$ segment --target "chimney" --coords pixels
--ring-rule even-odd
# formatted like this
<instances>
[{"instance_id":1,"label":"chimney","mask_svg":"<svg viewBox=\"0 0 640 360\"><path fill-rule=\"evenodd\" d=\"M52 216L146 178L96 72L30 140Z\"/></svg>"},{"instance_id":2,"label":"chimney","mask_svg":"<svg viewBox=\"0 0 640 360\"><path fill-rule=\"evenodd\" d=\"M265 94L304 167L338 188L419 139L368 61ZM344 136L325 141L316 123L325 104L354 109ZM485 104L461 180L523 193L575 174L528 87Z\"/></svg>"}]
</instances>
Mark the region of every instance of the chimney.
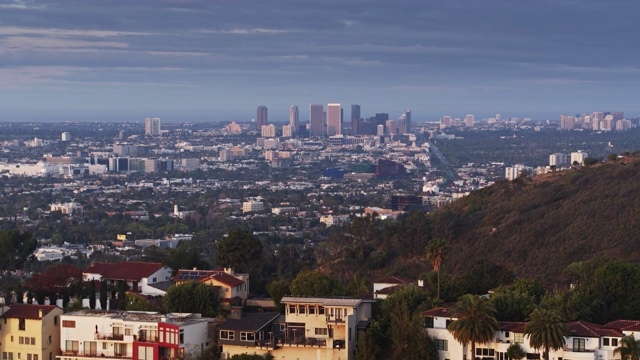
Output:
<instances>
[{"instance_id":1,"label":"chimney","mask_svg":"<svg viewBox=\"0 0 640 360\"><path fill-rule=\"evenodd\" d=\"M44 316L44 313L42 308L40 308L39 311L39 317L41 320Z\"/></svg>"},{"instance_id":2,"label":"chimney","mask_svg":"<svg viewBox=\"0 0 640 360\"><path fill-rule=\"evenodd\" d=\"M230 314L229 318L232 319L236 319L238 320L242 318L243 310L242 306L230 306L231 313Z\"/></svg>"}]
</instances>

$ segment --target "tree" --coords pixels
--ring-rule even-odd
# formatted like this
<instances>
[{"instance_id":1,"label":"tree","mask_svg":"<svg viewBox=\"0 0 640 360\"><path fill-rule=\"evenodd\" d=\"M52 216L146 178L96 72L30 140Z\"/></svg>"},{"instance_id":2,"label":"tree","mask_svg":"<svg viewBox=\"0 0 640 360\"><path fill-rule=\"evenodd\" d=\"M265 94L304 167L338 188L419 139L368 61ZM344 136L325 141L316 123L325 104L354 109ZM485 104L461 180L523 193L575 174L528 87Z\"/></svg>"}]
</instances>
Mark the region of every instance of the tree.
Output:
<instances>
[{"instance_id":1,"label":"tree","mask_svg":"<svg viewBox=\"0 0 640 360\"><path fill-rule=\"evenodd\" d=\"M614 355L620 354L622 360L640 360L640 340L635 340L634 335L627 335L622 338L620 342L620 346L614 349Z\"/></svg>"},{"instance_id":2,"label":"tree","mask_svg":"<svg viewBox=\"0 0 640 360\"><path fill-rule=\"evenodd\" d=\"M600 160L590 157L588 157L583 160L583 164L586 166L589 166L597 164L599 161Z\"/></svg>"},{"instance_id":3,"label":"tree","mask_svg":"<svg viewBox=\"0 0 640 360\"><path fill-rule=\"evenodd\" d=\"M95 281L91 280L90 282L89 280L89 291L88 289L89 295L89 308L91 309L95 309L96 301L96 296Z\"/></svg>"},{"instance_id":4,"label":"tree","mask_svg":"<svg viewBox=\"0 0 640 360\"><path fill-rule=\"evenodd\" d=\"M291 283L289 287L292 296L324 296L335 295L337 286L335 280L328 275L318 271L301 271Z\"/></svg>"},{"instance_id":5,"label":"tree","mask_svg":"<svg viewBox=\"0 0 640 360\"><path fill-rule=\"evenodd\" d=\"M511 344L507 349L507 356L509 359L518 360L524 358L526 355L526 353L522 347L518 344Z\"/></svg>"},{"instance_id":6,"label":"tree","mask_svg":"<svg viewBox=\"0 0 640 360\"><path fill-rule=\"evenodd\" d=\"M532 313L529 320L525 326L525 335L528 335L531 346L535 349L543 349L543 359L549 360L549 350L558 350L563 348L565 344L565 340L564 336L568 333L568 329L559 312L553 309L536 308Z\"/></svg>"},{"instance_id":7,"label":"tree","mask_svg":"<svg viewBox=\"0 0 640 360\"><path fill-rule=\"evenodd\" d=\"M119 280L117 285L117 289L118 309L123 311L126 307L126 300L127 282L123 280Z\"/></svg>"},{"instance_id":8,"label":"tree","mask_svg":"<svg viewBox=\"0 0 640 360\"><path fill-rule=\"evenodd\" d=\"M282 311L285 309L281 305L281 299L290 292L288 282L284 280L275 280L267 285L267 291L269 295L273 300L278 308Z\"/></svg>"},{"instance_id":9,"label":"tree","mask_svg":"<svg viewBox=\"0 0 640 360\"><path fill-rule=\"evenodd\" d=\"M357 350L356 357L357 360L363 360L376 359L381 350L379 346L374 342L372 336L367 332L361 332L358 336Z\"/></svg>"},{"instance_id":10,"label":"tree","mask_svg":"<svg viewBox=\"0 0 640 360\"><path fill-rule=\"evenodd\" d=\"M447 244L445 240L438 238L434 238L428 243L426 251L426 255L433 268L437 274L437 293L436 298L440 300L440 271L442 264L446 257L447 248Z\"/></svg>"},{"instance_id":11,"label":"tree","mask_svg":"<svg viewBox=\"0 0 640 360\"><path fill-rule=\"evenodd\" d=\"M100 305L102 310L106 310L108 306L107 305L108 296L107 291L107 283L105 279L103 279L100 284Z\"/></svg>"},{"instance_id":12,"label":"tree","mask_svg":"<svg viewBox=\"0 0 640 360\"><path fill-rule=\"evenodd\" d=\"M488 342L493 338L498 327L497 323L495 310L489 299L469 294L461 296L453 308L451 313L451 317L456 319L449 324L447 328L454 338L459 342L464 344L471 343L471 348L472 358L475 358L475 351L476 343L483 344Z\"/></svg>"},{"instance_id":13,"label":"tree","mask_svg":"<svg viewBox=\"0 0 640 360\"><path fill-rule=\"evenodd\" d=\"M216 259L218 265L225 267L231 267L240 272L248 272L258 267L261 262L263 255L263 244L253 236L251 232L235 228L230 230L228 236L220 240L218 244L218 251Z\"/></svg>"},{"instance_id":14,"label":"tree","mask_svg":"<svg viewBox=\"0 0 640 360\"><path fill-rule=\"evenodd\" d=\"M165 312L199 313L206 317L214 317L218 314L220 305L220 296L217 287L198 282L187 282L170 287L163 299L163 305Z\"/></svg>"},{"instance_id":15,"label":"tree","mask_svg":"<svg viewBox=\"0 0 640 360\"><path fill-rule=\"evenodd\" d=\"M9 271L21 268L27 260L37 248L37 240L28 232L21 232L17 230L0 230L0 271Z\"/></svg>"}]
</instances>

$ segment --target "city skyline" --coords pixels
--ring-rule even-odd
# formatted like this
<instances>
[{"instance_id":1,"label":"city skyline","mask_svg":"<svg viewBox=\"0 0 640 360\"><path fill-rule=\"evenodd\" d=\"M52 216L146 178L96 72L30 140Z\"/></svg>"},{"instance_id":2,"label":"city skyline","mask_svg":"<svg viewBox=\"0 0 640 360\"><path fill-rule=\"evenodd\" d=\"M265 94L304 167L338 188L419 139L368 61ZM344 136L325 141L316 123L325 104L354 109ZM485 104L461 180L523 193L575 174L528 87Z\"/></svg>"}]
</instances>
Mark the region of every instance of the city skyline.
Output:
<instances>
[{"instance_id":1,"label":"city skyline","mask_svg":"<svg viewBox=\"0 0 640 360\"><path fill-rule=\"evenodd\" d=\"M499 112L507 116L557 120L560 113L623 111L631 117L640 116L640 108L635 100L640 81L640 69L635 61L640 51L635 43L640 27L634 17L640 4L627 1L571 1L514 2L491 0L469 2L406 1L392 4L381 0L298 2L290 0L221 2L172 0L104 3L77 1L8 0L0 4L0 44L0 121L54 121L65 120L138 121L153 113L167 121L248 121L255 117L257 105L266 105L274 122L287 121L290 104L328 103L359 104L370 114L392 111L393 118L404 109L412 108L413 122L434 121L444 115L474 113L478 120ZM301 123L310 118L300 113Z\"/></svg>"}]
</instances>

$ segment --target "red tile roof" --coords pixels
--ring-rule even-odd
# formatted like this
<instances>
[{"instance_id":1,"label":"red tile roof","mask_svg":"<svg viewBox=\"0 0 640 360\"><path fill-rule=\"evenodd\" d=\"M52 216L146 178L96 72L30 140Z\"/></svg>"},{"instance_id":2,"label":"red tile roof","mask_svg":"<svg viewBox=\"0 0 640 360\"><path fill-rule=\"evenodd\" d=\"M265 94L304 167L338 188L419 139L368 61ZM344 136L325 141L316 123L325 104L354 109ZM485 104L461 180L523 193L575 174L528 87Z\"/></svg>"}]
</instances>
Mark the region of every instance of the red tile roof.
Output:
<instances>
[{"instance_id":1,"label":"red tile roof","mask_svg":"<svg viewBox=\"0 0 640 360\"><path fill-rule=\"evenodd\" d=\"M576 321L574 322L569 322L567 325L569 329L569 336L590 337L598 337L605 336L618 337L622 337L623 335L621 331L614 329L606 328L600 325L595 324L583 321Z\"/></svg>"},{"instance_id":2,"label":"red tile roof","mask_svg":"<svg viewBox=\"0 0 640 360\"><path fill-rule=\"evenodd\" d=\"M625 331L640 331L640 321L636 320L615 320L617 321L612 321L604 325L605 328L616 329L616 330Z\"/></svg>"},{"instance_id":3,"label":"red tile roof","mask_svg":"<svg viewBox=\"0 0 640 360\"><path fill-rule=\"evenodd\" d=\"M150 276L164 266L160 263L140 262L120 262L116 264L108 263L95 263L85 270L84 273L99 274L105 279L118 280L127 280L136 281Z\"/></svg>"},{"instance_id":4,"label":"red tile roof","mask_svg":"<svg viewBox=\"0 0 640 360\"><path fill-rule=\"evenodd\" d=\"M522 322L521 322L500 321L498 324L498 330L503 331L510 331L516 333L524 333L524 328L526 323Z\"/></svg>"},{"instance_id":5,"label":"red tile roof","mask_svg":"<svg viewBox=\"0 0 640 360\"><path fill-rule=\"evenodd\" d=\"M425 316L442 317L450 317L450 309L443 307L439 307L432 309L425 312Z\"/></svg>"},{"instance_id":6,"label":"red tile roof","mask_svg":"<svg viewBox=\"0 0 640 360\"><path fill-rule=\"evenodd\" d=\"M234 287L240 285L244 283L244 281L238 279L228 274L223 272L224 273L219 273L213 274L210 278L230 287Z\"/></svg>"},{"instance_id":7,"label":"red tile roof","mask_svg":"<svg viewBox=\"0 0 640 360\"><path fill-rule=\"evenodd\" d=\"M9 310L0 316L2 318L9 318L28 319L37 320L41 319L41 318L39 313L42 309L44 317L45 316L58 307L51 305L22 304L15 303L15 304L10 305L10 310Z\"/></svg>"}]
</instances>

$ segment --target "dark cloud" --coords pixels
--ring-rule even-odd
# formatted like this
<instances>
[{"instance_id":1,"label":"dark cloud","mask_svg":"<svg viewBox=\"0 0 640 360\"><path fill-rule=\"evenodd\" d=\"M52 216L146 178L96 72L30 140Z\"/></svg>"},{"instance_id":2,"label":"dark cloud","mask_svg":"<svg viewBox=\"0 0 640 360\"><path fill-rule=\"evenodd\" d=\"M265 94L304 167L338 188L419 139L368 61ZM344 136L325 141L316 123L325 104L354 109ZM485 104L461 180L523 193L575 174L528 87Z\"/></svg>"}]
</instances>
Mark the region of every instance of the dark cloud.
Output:
<instances>
[{"instance_id":1,"label":"dark cloud","mask_svg":"<svg viewBox=\"0 0 640 360\"><path fill-rule=\"evenodd\" d=\"M462 108L479 113L521 108L519 115L567 110L573 112L600 110L622 105L616 98L628 99L627 91L640 83L640 67L636 64L640 49L636 45L640 25L635 18L640 5L633 1L580 1L558 0L524 1L467 0L439 1L328 0L322 1L281 0L263 1L158 0L136 1L122 0L86 1L80 0L38 1L19 0L0 3L0 95L6 95L0 107L28 111L35 108L71 109L75 104L71 99L81 94L89 107L101 111L107 108L105 98L120 98L120 113L153 106L172 114L198 107L205 114L222 114L250 117L259 102L270 106L270 113L286 115L287 104L316 101L360 102L364 107L388 106L377 111L397 112L411 106L418 117L431 118ZM15 100L14 93L18 90L24 95L32 94L39 102ZM640 112L634 101L617 110ZM565 93L580 93L580 97L573 96L561 99ZM145 90L154 85L153 97Z\"/></svg>"}]
</instances>

